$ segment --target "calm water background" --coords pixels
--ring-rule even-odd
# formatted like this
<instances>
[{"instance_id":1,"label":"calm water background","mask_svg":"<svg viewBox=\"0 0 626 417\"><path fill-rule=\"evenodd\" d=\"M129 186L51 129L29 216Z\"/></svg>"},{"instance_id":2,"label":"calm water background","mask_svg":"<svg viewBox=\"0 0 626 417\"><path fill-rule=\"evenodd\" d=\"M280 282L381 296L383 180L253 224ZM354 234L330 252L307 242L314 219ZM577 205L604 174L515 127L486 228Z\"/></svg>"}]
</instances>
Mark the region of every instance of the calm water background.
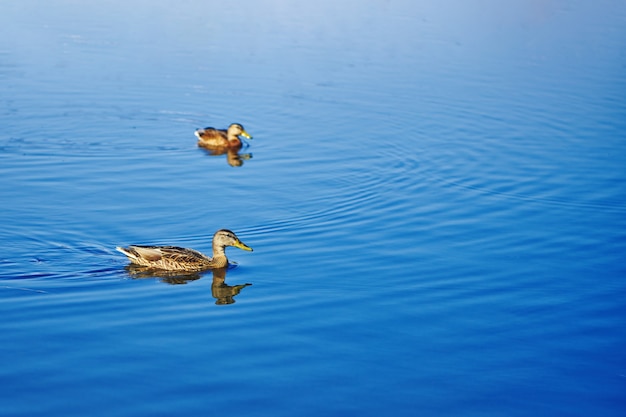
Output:
<instances>
[{"instance_id":1,"label":"calm water background","mask_svg":"<svg viewBox=\"0 0 626 417\"><path fill-rule=\"evenodd\" d=\"M10 416L54 415L127 416L213 415L250 416L623 416L626 412L626 3L619 1L312 1L25 1L0 1L0 334L0 414ZM227 250L237 267L226 272L227 285L252 284L226 300L215 293L211 271L188 280L134 275L114 246L136 243L181 245L210 252L210 235L223 226L232 229L256 251ZM205 126L224 127L238 121L255 137L241 153L252 155L238 168L197 148L193 130Z\"/></svg>"}]
</instances>

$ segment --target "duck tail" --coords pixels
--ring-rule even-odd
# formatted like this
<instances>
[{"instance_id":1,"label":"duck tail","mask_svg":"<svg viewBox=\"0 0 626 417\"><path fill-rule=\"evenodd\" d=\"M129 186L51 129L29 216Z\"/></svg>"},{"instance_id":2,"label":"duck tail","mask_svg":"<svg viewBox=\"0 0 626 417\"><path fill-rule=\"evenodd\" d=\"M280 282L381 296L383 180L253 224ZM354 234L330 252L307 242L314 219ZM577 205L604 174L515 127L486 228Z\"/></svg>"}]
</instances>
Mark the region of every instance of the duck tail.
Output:
<instances>
[{"instance_id":1,"label":"duck tail","mask_svg":"<svg viewBox=\"0 0 626 417\"><path fill-rule=\"evenodd\" d=\"M133 260L137 259L137 256L127 248L123 248L118 246L117 248L116 246L116 250L122 253L130 259Z\"/></svg>"}]
</instances>

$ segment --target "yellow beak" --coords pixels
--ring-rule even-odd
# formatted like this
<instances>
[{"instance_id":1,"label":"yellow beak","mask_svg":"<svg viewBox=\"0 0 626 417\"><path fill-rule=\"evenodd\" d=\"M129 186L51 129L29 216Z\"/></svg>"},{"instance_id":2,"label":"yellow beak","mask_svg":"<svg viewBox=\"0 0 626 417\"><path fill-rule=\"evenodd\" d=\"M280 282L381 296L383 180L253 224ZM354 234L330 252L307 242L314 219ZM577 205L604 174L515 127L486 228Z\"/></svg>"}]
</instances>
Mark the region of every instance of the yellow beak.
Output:
<instances>
[{"instance_id":1,"label":"yellow beak","mask_svg":"<svg viewBox=\"0 0 626 417\"><path fill-rule=\"evenodd\" d=\"M235 241L237 242L233 243L233 246L239 248L243 250L249 251L253 251L253 249L242 242L240 241Z\"/></svg>"}]
</instances>

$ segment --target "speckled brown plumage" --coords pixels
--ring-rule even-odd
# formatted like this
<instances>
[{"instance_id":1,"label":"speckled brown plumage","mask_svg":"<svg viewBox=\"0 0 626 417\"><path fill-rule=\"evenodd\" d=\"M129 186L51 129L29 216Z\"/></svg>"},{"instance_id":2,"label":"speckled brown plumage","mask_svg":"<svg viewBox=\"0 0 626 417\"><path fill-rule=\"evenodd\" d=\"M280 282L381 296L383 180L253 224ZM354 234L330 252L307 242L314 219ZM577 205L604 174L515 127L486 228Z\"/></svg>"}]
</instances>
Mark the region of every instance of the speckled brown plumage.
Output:
<instances>
[{"instance_id":1,"label":"speckled brown plumage","mask_svg":"<svg viewBox=\"0 0 626 417\"><path fill-rule=\"evenodd\" d=\"M231 246L252 252L252 249L239 240L239 239L232 231L225 229L221 229L214 234L213 239L213 255L211 258L195 250L174 246L163 246L131 245L126 248L118 247L116 249L128 257L131 263L148 267L154 269L176 271L200 271L208 269L222 268L228 265L228 260L225 253L225 247Z\"/></svg>"},{"instance_id":2,"label":"speckled brown plumage","mask_svg":"<svg viewBox=\"0 0 626 417\"><path fill-rule=\"evenodd\" d=\"M237 123L232 123L227 130L223 129L216 129L211 127L207 127L203 129L197 129L194 133L198 140L198 146L205 147L211 149L225 150L230 149L239 150L242 146L242 142L239 135L252 140L252 136L247 133L242 125Z\"/></svg>"}]
</instances>

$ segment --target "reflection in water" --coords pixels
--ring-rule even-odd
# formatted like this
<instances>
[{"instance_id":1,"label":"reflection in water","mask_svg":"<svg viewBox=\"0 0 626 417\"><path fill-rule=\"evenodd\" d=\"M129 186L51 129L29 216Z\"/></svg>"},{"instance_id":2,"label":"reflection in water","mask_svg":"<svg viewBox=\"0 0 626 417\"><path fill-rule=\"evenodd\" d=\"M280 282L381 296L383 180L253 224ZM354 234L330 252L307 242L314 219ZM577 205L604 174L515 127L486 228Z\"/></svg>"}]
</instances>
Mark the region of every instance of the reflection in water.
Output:
<instances>
[{"instance_id":1,"label":"reflection in water","mask_svg":"<svg viewBox=\"0 0 626 417\"><path fill-rule=\"evenodd\" d=\"M192 272L188 273L176 271L157 270L152 268L133 264L129 264L125 268L132 279L158 278L163 282L174 285L183 284L200 279L204 272ZM215 304L220 305L226 305L235 303L234 297L240 293L242 289L253 284L248 283L236 285L228 285L225 281L227 271L230 267L215 269L211 270L213 274L213 280L211 289L212 295L216 300Z\"/></svg>"},{"instance_id":2,"label":"reflection in water","mask_svg":"<svg viewBox=\"0 0 626 417\"><path fill-rule=\"evenodd\" d=\"M216 300L217 305L233 304L235 302L234 297L239 294L242 289L253 284L248 283L231 286L225 282L226 272L228 267L217 269L212 270L213 274L212 291L212 295Z\"/></svg>"},{"instance_id":3,"label":"reflection in water","mask_svg":"<svg viewBox=\"0 0 626 417\"><path fill-rule=\"evenodd\" d=\"M170 284L186 284L187 282L197 280L201 278L201 272L168 271L156 269L131 263L124 268L133 279L154 278L158 278L163 282Z\"/></svg>"},{"instance_id":4,"label":"reflection in water","mask_svg":"<svg viewBox=\"0 0 626 417\"><path fill-rule=\"evenodd\" d=\"M202 147L208 154L213 156L226 154L227 163L231 166L235 167L239 167L243 165L244 161L252 158L252 153L239 153L239 150L229 149L210 149Z\"/></svg>"}]
</instances>

